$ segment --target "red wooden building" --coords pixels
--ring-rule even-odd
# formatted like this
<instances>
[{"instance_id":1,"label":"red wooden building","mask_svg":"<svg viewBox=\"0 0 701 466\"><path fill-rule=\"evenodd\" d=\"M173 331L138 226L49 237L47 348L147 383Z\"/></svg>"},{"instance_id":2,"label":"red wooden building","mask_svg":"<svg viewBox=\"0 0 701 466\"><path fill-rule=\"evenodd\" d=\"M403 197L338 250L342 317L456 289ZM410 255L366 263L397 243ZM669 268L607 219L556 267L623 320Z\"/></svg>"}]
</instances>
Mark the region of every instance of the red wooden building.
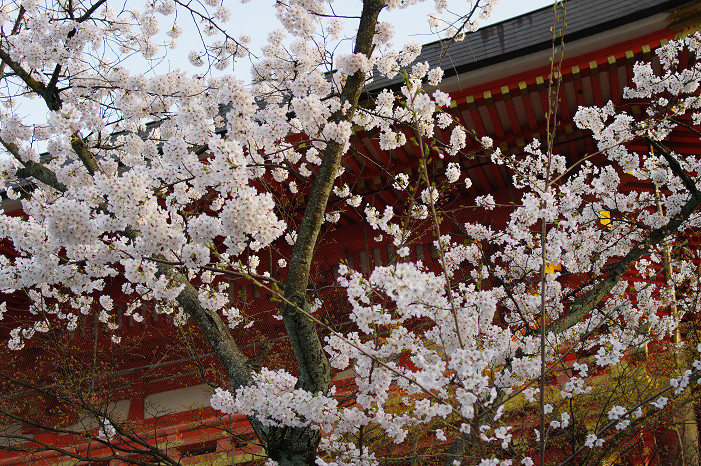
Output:
<instances>
[{"instance_id":1,"label":"red wooden building","mask_svg":"<svg viewBox=\"0 0 701 466\"><path fill-rule=\"evenodd\" d=\"M213 389L202 378L221 384L226 383L206 345L187 327L175 328L170 321L144 308L144 321L123 318L123 344L112 346L98 322L83 322L73 336L48 334L44 341L17 354L3 350L4 368L9 375L39 374L28 387L0 381L4 391L0 403L23 403L22 414L61 428L54 430L12 422L0 429L0 464L52 464L69 461L71 451L96 458L113 454L104 445L61 432L68 429L95 434L100 427L84 412L64 408L60 396L76 397L87 385L116 416L133 422L134 434L188 464L244 462L261 452L244 417L223 417L206 406ZM450 92L453 102L449 111L477 134L492 136L504 153L519 154L531 140L545 138L553 20L553 8L544 8L482 29L447 49L444 42L425 45L422 58L434 65L441 61L446 74L440 89ZM623 104L622 89L630 81L634 62L653 59L655 49L678 35L697 30L701 22L701 2L684 0L568 0L566 13L565 54L561 69L562 85L558 110L561 123L556 127L555 149L573 163L581 154L595 152L594 141L571 122L577 107L586 105ZM359 130L354 137L355 150L344 157L346 181L379 209L404 201L392 186L394 173L417 173L419 158L411 146L384 152L374 134ZM394 251L389 241L375 241L375 234L353 210L344 210L337 228L322 237L319 259L313 266L314 283L317 289L334 282L336 266L341 260L364 272L391 259ZM276 305L269 293L240 281L230 282L230 298L251 319L251 327L236 329L236 340L253 358L263 347L271 355L285 355L284 324L275 318ZM455 159L474 184L456 188L454 204L456 208L487 192L505 204L518 198L503 167L472 155L482 149L469 140L465 154ZM327 293L321 315L339 328L345 326L343 297ZM26 311L26 302L17 294L4 321L0 321L1 340ZM456 213L456 220L503 224L508 214L505 210L479 219L471 209ZM699 153L698 138L675 134L673 144L678 152ZM414 245L411 256L431 265L437 255L430 243ZM41 375L60 373L76 380L62 383L58 397L42 394L42 387L56 387L56 377ZM377 79L366 89L370 93L402 85L400 79ZM63 451L27 453L17 452L24 447L41 447L42 443L59 446ZM348 383L348 373L334 376L341 389ZM629 190L652 189L631 180ZM17 206L5 199L3 206L7 212ZM304 205L303 195L289 201ZM134 451L147 449L134 440ZM284 367L285 356L275 356ZM641 110L631 105L633 115Z\"/></svg>"}]
</instances>

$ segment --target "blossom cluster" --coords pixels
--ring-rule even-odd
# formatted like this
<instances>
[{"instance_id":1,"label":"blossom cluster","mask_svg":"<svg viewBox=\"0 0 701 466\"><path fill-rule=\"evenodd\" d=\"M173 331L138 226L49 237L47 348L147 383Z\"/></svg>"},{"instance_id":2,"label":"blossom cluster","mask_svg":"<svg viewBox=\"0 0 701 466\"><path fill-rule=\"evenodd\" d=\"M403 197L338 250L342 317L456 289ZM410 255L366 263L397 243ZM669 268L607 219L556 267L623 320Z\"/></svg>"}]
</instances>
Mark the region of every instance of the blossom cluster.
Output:
<instances>
[{"instance_id":1,"label":"blossom cluster","mask_svg":"<svg viewBox=\"0 0 701 466\"><path fill-rule=\"evenodd\" d=\"M650 64L637 64L627 97L648 100L643 117L629 114L612 105L578 110L574 123L594 136L604 163L582 160L575 167L536 140L527 145L523 157L500 153L489 136L471 134L447 111L452 97L440 88L444 70L416 60L422 48L413 42L399 50L391 49L392 25L377 23L373 53L334 53L320 40L325 32L340 35L342 18L323 23L334 12L327 0L293 0L275 3L281 29L272 32L253 68L254 82L249 86L232 76L190 75L177 69L150 79L106 58L113 50L154 59L163 21L169 42L179 36L179 1L148 1L144 9L118 13L106 5L87 21L63 17L64 4L23 0L22 27L0 42L15 67L29 70L24 82L16 72L1 92L8 104L0 115L0 136L15 160L0 162L8 197L21 201L22 216L0 215L0 238L12 244L14 255L0 257L0 291L26 291L35 322L10 330L9 346L20 351L33 336L59 327L74 332L83 316L94 316L118 344L121 315L140 321L147 305L181 325L187 320L183 302L193 302L234 330L247 318L230 303L223 275L284 281L289 257L277 257L297 241L293 201L306 195L335 148L348 155L354 130L373 132L382 151L400 149L413 139L422 164L448 157L452 158L438 175L445 186L423 175L395 174L389 182L408 202L377 209L341 166L331 173L336 206L318 216L335 225L345 211L356 210L370 229L388 235L397 251L395 260L365 273L340 265L337 284L346 295L352 329L346 333L326 328L325 353L335 370L352 369L357 392L352 406L343 405L334 391L309 393L289 371L264 368L252 375L251 384L214 392L210 405L223 412L254 416L265 426L323 430L324 464L377 464L376 454L351 439L363 426L379 426L396 444L406 441L415 426L441 425L434 435L441 441L468 435L509 455L515 443L515 431L504 417L505 400L519 392L530 404L546 368L555 365L564 352L587 352L589 359L566 368L554 402L539 406L551 429L565 429L573 422L563 403L592 389L589 364L601 371L618 365L632 349L673 334L688 310L697 308L696 293L677 293L677 289L698 287L698 258L691 253L668 257L674 235L692 234L701 224L691 202L698 197L701 155L681 155L664 146L684 115L692 125L701 123L701 60L680 69L680 52L701 56L701 34L668 43L657 51L660 73ZM460 168L471 136L491 162L506 166L517 194L503 229L463 221L452 233L440 228L452 193L472 184ZM221 26L231 14L221 1L205 0L212 11L200 25L206 50L190 52L190 63L223 69L247 51L248 38L231 38ZM670 380L668 390L644 405L610 407L606 414L614 429L623 430L646 409L663 409L691 385L701 365L697 360L691 369ZM342 94L353 76L394 75L405 71L397 92L384 89L361 109ZM47 119L37 126L25 123L11 101L27 89L45 100ZM410 259L411 246L430 237L439 269ZM468 206L488 216L501 205L487 193ZM9 31L20 5L0 6L0 27ZM635 279L621 272L609 289L596 288L629 259ZM28 183L15 175L31 161L46 169ZM625 191L620 188L627 176L652 185L656 191ZM606 444L606 431L591 431L582 445L596 449ZM278 270L259 271L262 257L276 255ZM629 143L635 138L646 138L654 150L635 151ZM104 419L98 435L109 440L117 431ZM482 458L483 465L512 464L514 459ZM475 10L488 17L495 2L486 0ZM408 7L413 1L388 0L387 9ZM50 156L39 156L35 142L44 141ZM603 299L579 300L600 289ZM657 280L661 269L669 270L664 285ZM665 312L674 300L679 312ZM524 453L516 461L534 464ZM544 347L538 334L545 324ZM0 320L9 311L1 303ZM567 319L584 309L574 323ZM53 85L57 95L43 91Z\"/></svg>"}]
</instances>

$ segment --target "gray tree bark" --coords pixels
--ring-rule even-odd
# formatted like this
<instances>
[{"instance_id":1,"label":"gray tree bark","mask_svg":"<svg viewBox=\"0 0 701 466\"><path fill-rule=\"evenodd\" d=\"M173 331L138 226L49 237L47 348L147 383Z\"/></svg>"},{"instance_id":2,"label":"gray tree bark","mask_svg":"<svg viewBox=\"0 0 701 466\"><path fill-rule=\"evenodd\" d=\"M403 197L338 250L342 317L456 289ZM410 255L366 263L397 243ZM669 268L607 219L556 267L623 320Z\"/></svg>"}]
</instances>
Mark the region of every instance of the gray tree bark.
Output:
<instances>
[{"instance_id":1,"label":"gray tree bark","mask_svg":"<svg viewBox=\"0 0 701 466\"><path fill-rule=\"evenodd\" d=\"M328 201L343 155L343 145L331 140L327 145L322 162L313 183L309 199L298 232L289 267L288 277L284 287L284 295L287 302L282 307L282 315L298 366L298 387L313 393L328 393L331 381L331 369L314 323L297 309L308 310L307 290L311 265L314 258L314 251ZM315 464L316 452L321 437L319 431L308 428L285 428L270 428L266 441L269 456L283 466ZM354 53L361 53L369 57L372 51L378 15L384 6L384 0L364 0ZM336 122L352 122L366 78L365 73L358 71L347 79L340 96L342 103L350 103L350 108L345 112L336 112L331 119Z\"/></svg>"}]
</instances>

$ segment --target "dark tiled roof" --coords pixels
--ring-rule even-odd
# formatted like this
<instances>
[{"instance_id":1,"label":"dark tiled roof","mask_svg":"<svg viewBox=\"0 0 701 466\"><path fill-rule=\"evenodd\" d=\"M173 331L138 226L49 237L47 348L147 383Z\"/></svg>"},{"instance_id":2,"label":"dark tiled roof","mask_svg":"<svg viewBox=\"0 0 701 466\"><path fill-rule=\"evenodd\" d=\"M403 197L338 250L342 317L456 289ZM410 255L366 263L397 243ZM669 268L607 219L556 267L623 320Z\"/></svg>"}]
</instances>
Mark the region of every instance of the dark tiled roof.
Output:
<instances>
[{"instance_id":1,"label":"dark tiled roof","mask_svg":"<svg viewBox=\"0 0 701 466\"><path fill-rule=\"evenodd\" d=\"M482 28L474 33L468 34L464 41L451 43L448 53L444 53L449 41L438 41L423 46L422 56L416 61L427 61L434 67L440 63L448 76L455 75L538 51L550 48L552 43L551 29L554 19L552 7L548 6L520 16ZM639 20L691 2L691 0L568 0L566 7L566 24L565 41L569 42ZM399 76L392 79L376 76L374 81L366 87L366 91L375 91L401 83L403 79Z\"/></svg>"}]
</instances>

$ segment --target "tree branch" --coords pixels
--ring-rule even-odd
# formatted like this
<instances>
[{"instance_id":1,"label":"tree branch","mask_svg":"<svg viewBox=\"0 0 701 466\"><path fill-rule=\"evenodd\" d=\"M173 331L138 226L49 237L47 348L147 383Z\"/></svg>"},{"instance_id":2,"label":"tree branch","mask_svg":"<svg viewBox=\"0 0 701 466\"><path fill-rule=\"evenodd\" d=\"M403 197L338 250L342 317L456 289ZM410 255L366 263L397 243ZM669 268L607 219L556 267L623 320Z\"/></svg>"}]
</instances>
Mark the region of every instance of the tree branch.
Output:
<instances>
[{"instance_id":1,"label":"tree branch","mask_svg":"<svg viewBox=\"0 0 701 466\"><path fill-rule=\"evenodd\" d=\"M647 142L660 153L667 162L675 175L679 176L687 190L693 194L698 195L698 190L696 184L692 177L685 172L676 158L657 141L647 138L646 137Z\"/></svg>"},{"instance_id":2,"label":"tree branch","mask_svg":"<svg viewBox=\"0 0 701 466\"><path fill-rule=\"evenodd\" d=\"M10 36L17 34L25 13L26 11L23 5L20 5L19 11L12 30ZM4 75L4 71L6 64L6 62L3 58L0 62L0 80Z\"/></svg>"},{"instance_id":3,"label":"tree branch","mask_svg":"<svg viewBox=\"0 0 701 466\"><path fill-rule=\"evenodd\" d=\"M186 313L196 322L226 371L233 388L250 385L252 381L252 373L249 360L241 350L231 335L227 326L220 316L214 311L205 308L200 304L197 290L184 275L178 273L173 265L157 262L159 274L166 276L178 285L184 285L183 289L177 298L177 302L182 306ZM254 417L250 417L249 420L259 438L266 439L267 429Z\"/></svg>"},{"instance_id":4,"label":"tree branch","mask_svg":"<svg viewBox=\"0 0 701 466\"><path fill-rule=\"evenodd\" d=\"M20 156L19 148L16 144L6 141L0 137L0 143L8 152L14 156L16 160L22 164L24 168L19 169L16 173L16 176L21 179L26 178L33 178L63 193L66 192L67 188L63 183L59 182L54 172L52 171L42 164L32 161L23 161Z\"/></svg>"},{"instance_id":5,"label":"tree branch","mask_svg":"<svg viewBox=\"0 0 701 466\"><path fill-rule=\"evenodd\" d=\"M284 290L284 297L300 308L306 309L307 305L306 294L312 258L328 201L343 153L343 145L335 141L329 141L324 156L311 190L308 203L300 226L290 262L288 278ZM313 392L328 390L330 382L330 368L314 325L309 319L297 312L293 306L283 305L283 315L285 324L299 367L299 383L300 387ZM365 0L354 52L370 55L378 15L385 3L381 0ZM349 102L351 106L345 114L339 111L331 118L335 122L351 122L365 81L365 74L359 71L348 78L340 97L342 102Z\"/></svg>"},{"instance_id":6,"label":"tree branch","mask_svg":"<svg viewBox=\"0 0 701 466\"><path fill-rule=\"evenodd\" d=\"M665 225L651 231L647 240L633 247L620 261L615 267L608 272L607 276L582 296L581 300L573 305L569 313L556 320L546 327L546 332L560 333L570 328L580 321L588 314L593 311L634 263L643 256L649 253L652 247L660 243L671 233L677 231L680 227L696 210L701 204L701 193L696 189L695 183L690 187L694 188L689 199L682 208L679 214L673 218ZM683 176L687 176L681 168L677 160L668 154L670 158ZM670 163L671 168L675 170L674 165Z\"/></svg>"}]
</instances>

